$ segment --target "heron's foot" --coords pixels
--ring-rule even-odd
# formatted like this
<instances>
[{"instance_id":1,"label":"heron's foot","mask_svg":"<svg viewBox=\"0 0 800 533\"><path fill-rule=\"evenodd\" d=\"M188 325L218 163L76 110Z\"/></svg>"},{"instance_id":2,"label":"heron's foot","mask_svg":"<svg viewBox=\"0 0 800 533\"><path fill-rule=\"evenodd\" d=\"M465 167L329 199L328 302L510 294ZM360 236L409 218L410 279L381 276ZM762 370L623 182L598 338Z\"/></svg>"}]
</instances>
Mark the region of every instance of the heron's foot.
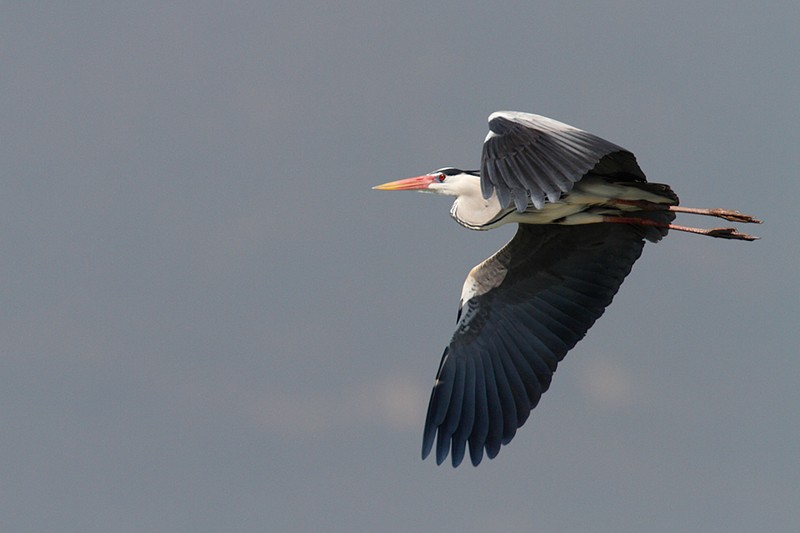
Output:
<instances>
[{"instance_id":1,"label":"heron's foot","mask_svg":"<svg viewBox=\"0 0 800 533\"><path fill-rule=\"evenodd\" d=\"M704 230L702 234L718 238L752 241L759 239L758 237L739 232L736 228L711 228L713 229Z\"/></svg>"},{"instance_id":2,"label":"heron's foot","mask_svg":"<svg viewBox=\"0 0 800 533\"><path fill-rule=\"evenodd\" d=\"M708 214L712 216L718 217L729 221L741 223L762 223L762 221L752 216L741 213L737 211L718 208L710 209Z\"/></svg>"}]
</instances>

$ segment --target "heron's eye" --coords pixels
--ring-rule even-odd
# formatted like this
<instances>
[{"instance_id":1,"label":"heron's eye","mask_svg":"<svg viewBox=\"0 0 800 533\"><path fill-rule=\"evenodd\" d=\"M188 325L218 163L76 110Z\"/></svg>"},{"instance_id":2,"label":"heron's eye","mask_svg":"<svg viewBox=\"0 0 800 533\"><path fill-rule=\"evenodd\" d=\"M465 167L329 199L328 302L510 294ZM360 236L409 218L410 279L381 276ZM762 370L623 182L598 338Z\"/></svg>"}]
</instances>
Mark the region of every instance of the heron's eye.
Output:
<instances>
[{"instance_id":1,"label":"heron's eye","mask_svg":"<svg viewBox=\"0 0 800 533\"><path fill-rule=\"evenodd\" d=\"M446 176L444 173L440 173L437 178L440 183L444 182L446 178Z\"/></svg>"}]
</instances>

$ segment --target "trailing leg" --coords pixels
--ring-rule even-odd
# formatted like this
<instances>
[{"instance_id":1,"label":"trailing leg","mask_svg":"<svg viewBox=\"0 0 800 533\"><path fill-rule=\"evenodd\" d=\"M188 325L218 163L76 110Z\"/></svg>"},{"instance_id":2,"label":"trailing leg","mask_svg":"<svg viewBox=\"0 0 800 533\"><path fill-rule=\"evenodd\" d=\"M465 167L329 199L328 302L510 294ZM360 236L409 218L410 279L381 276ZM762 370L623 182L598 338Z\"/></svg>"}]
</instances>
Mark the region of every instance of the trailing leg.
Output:
<instances>
[{"instance_id":1,"label":"trailing leg","mask_svg":"<svg viewBox=\"0 0 800 533\"><path fill-rule=\"evenodd\" d=\"M619 223L666 228L673 230L720 238L753 241L759 238L748 234L741 233L735 228L715 228L707 229L684 226L659 221L646 218L619 216L603 216L603 222L614 223Z\"/></svg>"},{"instance_id":2,"label":"trailing leg","mask_svg":"<svg viewBox=\"0 0 800 533\"><path fill-rule=\"evenodd\" d=\"M695 208L657 203L641 200L631 200L615 199L612 203L621 205L634 206L643 211L669 211L679 213L685 213L716 217L724 219L729 221L743 223L761 223L762 221L749 215L743 214L737 211L719 208Z\"/></svg>"}]
</instances>

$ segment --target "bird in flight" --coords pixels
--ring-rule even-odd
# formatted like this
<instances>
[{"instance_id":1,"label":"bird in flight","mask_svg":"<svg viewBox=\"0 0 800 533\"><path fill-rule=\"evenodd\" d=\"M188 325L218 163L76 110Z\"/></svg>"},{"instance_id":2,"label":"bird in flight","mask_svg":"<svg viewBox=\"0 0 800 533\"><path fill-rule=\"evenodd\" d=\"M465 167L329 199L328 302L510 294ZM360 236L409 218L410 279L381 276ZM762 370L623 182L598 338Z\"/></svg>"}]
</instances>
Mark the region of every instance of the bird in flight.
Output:
<instances>
[{"instance_id":1,"label":"bird in flight","mask_svg":"<svg viewBox=\"0 0 800 533\"><path fill-rule=\"evenodd\" d=\"M456 197L449 214L461 225L472 230L486 230L517 222L517 234L496 253L472 269L464 282L454 334L444 351L432 391L423 432L422 459L427 458L435 444L437 465L450 455L454 468L462 462L468 445L471 462L477 467L485 453L491 460L509 443L547 390L559 362L601 316L642 251L645 241L656 242L673 230L727 239L751 241L757 238L730 227L704 229L673 224L677 213L705 215L740 223L760 223L756 218L731 210L680 207L678 197L667 184L648 183L633 154L622 147L572 126L536 114L502 111L489 116L489 132L483 144L480 171L446 167L427 174L375 186L380 190L410 190Z\"/></svg>"}]
</instances>

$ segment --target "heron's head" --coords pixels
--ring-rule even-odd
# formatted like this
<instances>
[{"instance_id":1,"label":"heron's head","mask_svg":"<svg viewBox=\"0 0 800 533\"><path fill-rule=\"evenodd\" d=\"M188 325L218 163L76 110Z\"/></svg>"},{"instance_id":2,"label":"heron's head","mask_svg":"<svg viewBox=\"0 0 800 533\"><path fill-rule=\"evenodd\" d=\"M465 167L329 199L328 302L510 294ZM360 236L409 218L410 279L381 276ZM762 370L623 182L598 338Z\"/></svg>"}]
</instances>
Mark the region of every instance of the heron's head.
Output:
<instances>
[{"instance_id":1,"label":"heron's head","mask_svg":"<svg viewBox=\"0 0 800 533\"><path fill-rule=\"evenodd\" d=\"M411 190L459 197L476 194L480 196L480 180L478 171L467 171L450 167L446 167L424 175L391 182L373 187L373 189L384 190Z\"/></svg>"}]
</instances>

